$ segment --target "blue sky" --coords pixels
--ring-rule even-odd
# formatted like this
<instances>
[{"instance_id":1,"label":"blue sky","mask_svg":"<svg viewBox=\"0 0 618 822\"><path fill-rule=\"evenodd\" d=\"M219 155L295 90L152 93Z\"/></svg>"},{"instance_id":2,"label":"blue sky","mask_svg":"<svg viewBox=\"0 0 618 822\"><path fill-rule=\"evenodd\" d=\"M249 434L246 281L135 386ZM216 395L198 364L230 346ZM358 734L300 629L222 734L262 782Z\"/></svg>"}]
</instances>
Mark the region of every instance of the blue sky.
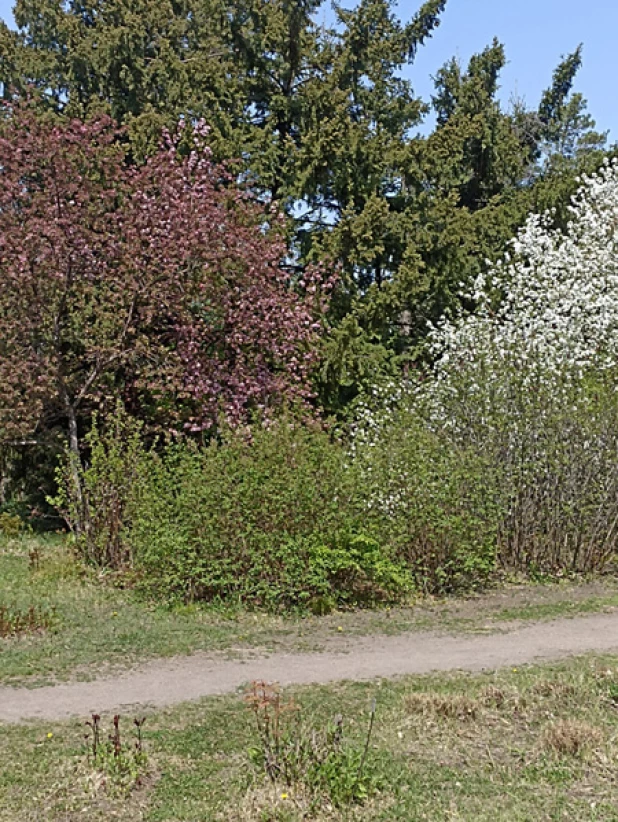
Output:
<instances>
[{"instance_id":1,"label":"blue sky","mask_svg":"<svg viewBox=\"0 0 618 822\"><path fill-rule=\"evenodd\" d=\"M501 96L507 102L512 95L523 97L529 105L536 105L543 89L549 85L552 72L562 55L573 51L581 41L584 45L583 65L575 87L589 100L589 110L596 120L598 129L611 131L611 139L618 140L618 104L616 86L618 82L618 0L448 0L442 23L432 39L419 53L411 74L417 92L426 97L433 91L430 76L451 56L456 55L465 63L473 52L480 50L496 36L505 44L509 62L503 73ZM400 0L399 13L402 18L410 17L419 7L421 0ZM9 20L13 0L0 0L0 17Z\"/></svg>"},{"instance_id":2,"label":"blue sky","mask_svg":"<svg viewBox=\"0 0 618 822\"><path fill-rule=\"evenodd\" d=\"M507 102L512 95L523 97L530 106L536 106L543 90L550 84L552 73L562 55L573 52L579 43L583 43L583 64L578 75L575 88L587 98L590 112L595 119L599 130L610 130L610 139L618 141L618 0L448 0L441 25L430 42L419 52L411 75L417 91L427 97L433 91L429 77L451 56L456 55L464 62L474 53L479 51L496 36L505 46L508 63L501 76L501 98ZM399 8L401 18L409 17L420 5L414 0L401 0Z\"/></svg>"}]
</instances>

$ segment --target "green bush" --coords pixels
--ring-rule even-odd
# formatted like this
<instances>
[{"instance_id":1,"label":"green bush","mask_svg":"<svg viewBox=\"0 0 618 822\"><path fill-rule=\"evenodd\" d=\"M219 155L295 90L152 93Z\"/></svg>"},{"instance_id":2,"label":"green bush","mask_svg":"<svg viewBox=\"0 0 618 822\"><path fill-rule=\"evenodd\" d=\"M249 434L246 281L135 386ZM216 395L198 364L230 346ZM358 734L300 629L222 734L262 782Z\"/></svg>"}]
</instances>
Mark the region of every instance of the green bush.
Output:
<instances>
[{"instance_id":1,"label":"green bush","mask_svg":"<svg viewBox=\"0 0 618 822\"><path fill-rule=\"evenodd\" d=\"M9 513L6 511L0 513L0 535L10 539L18 537L22 532L24 525L22 518L18 515Z\"/></svg>"},{"instance_id":2,"label":"green bush","mask_svg":"<svg viewBox=\"0 0 618 822\"><path fill-rule=\"evenodd\" d=\"M184 445L171 448L162 456L145 456L143 478L133 499L129 539L134 553L136 577L140 586L153 595L186 600L239 602L276 611L297 607L321 613L339 605L369 604L395 600L407 590L408 575L392 561L377 542L363 533L363 514L356 474L343 449L326 431L284 419L269 427L256 426L249 432L233 433L201 450Z\"/></svg>"},{"instance_id":3,"label":"green bush","mask_svg":"<svg viewBox=\"0 0 618 822\"><path fill-rule=\"evenodd\" d=\"M485 368L479 354L477 361L465 361L434 385L434 427L441 421L448 425L450 448L481 453L491 465L502 514L498 537L499 560L505 568L535 574L585 573L602 570L615 556L618 548L618 373L613 369L567 363L552 371L550 385L543 353L506 350Z\"/></svg>"},{"instance_id":4,"label":"green bush","mask_svg":"<svg viewBox=\"0 0 618 822\"><path fill-rule=\"evenodd\" d=\"M495 476L490 461L473 449L456 446L445 431L432 430L418 408L404 404L390 410L386 424L371 424L355 438L354 454L358 467L365 479L368 509L367 520L371 527L371 532L379 543L388 545L393 556L409 569L416 586L426 592L445 593L483 585L495 569L500 512Z\"/></svg>"},{"instance_id":5,"label":"green bush","mask_svg":"<svg viewBox=\"0 0 618 822\"><path fill-rule=\"evenodd\" d=\"M86 563L109 570L120 571L131 566L130 546L127 537L127 516L128 504L138 480L138 474L143 461L144 451L141 438L142 424L130 417L119 403L114 413L100 420L95 415L92 427L84 439L89 461L77 467L80 484L78 491L71 465L74 456L66 452L57 473L58 489L56 496L49 500L61 511L76 537L75 543L78 554Z\"/></svg>"}]
</instances>

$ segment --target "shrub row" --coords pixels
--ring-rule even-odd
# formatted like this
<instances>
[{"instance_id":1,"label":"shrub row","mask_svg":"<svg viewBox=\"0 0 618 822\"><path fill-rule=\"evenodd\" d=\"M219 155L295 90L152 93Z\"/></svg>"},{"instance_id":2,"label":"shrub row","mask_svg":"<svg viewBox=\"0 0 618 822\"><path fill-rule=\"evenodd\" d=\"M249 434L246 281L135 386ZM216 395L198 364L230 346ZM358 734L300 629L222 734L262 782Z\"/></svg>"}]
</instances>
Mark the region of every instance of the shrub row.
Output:
<instances>
[{"instance_id":1,"label":"shrub row","mask_svg":"<svg viewBox=\"0 0 618 822\"><path fill-rule=\"evenodd\" d=\"M322 613L334 608L400 601L413 589L436 593L460 591L485 584L499 565L519 571L551 574L600 570L615 556L618 541L618 396L609 382L574 390L567 406L544 396L530 397L528 406L510 415L462 414L452 405L449 416L459 424L442 427L413 400L403 399L380 420L370 416L345 443L330 430L284 418L269 426L228 433L204 448L184 444L146 451L140 442L139 431L118 417L106 429L95 426L89 438L90 462L83 474L84 503L88 508L89 529L76 543L86 561L128 573L145 592L158 598L236 603L276 611L299 609ZM70 486L64 498L67 517L71 519Z\"/></svg>"}]
</instances>

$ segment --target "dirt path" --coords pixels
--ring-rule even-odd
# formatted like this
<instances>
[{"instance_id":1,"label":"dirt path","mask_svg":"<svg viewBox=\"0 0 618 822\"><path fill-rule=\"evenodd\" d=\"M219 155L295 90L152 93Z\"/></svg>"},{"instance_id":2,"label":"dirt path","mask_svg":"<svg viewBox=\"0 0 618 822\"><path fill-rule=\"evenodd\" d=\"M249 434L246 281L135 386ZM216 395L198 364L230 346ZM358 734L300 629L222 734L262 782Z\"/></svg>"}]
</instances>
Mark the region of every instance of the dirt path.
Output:
<instances>
[{"instance_id":1,"label":"dirt path","mask_svg":"<svg viewBox=\"0 0 618 822\"><path fill-rule=\"evenodd\" d=\"M87 682L76 682L34 689L0 687L0 722L17 722L32 719L54 720L136 707L161 707L206 696L232 692L245 683L255 679L279 682L283 685L323 683L346 679L359 680L436 671L497 669L503 666L555 659L592 651L603 652L618 651L618 612L520 626L501 634L466 636L444 636L427 633L416 633L393 636L374 636L349 642L343 650L306 654L283 654L232 660L201 654L152 662L118 676Z\"/></svg>"}]
</instances>

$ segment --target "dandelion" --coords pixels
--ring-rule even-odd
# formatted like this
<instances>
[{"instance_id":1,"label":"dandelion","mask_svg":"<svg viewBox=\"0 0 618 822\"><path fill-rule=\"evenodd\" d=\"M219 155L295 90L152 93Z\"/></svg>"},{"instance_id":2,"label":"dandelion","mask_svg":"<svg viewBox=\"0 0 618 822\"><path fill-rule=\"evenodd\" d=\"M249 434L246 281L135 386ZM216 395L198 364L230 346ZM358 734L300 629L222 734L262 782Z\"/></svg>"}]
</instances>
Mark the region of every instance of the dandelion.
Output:
<instances>
[{"instance_id":1,"label":"dandelion","mask_svg":"<svg viewBox=\"0 0 618 822\"><path fill-rule=\"evenodd\" d=\"M48 732L47 735L47 739L51 739L53 738L53 734L52 732Z\"/></svg>"},{"instance_id":2,"label":"dandelion","mask_svg":"<svg viewBox=\"0 0 618 822\"><path fill-rule=\"evenodd\" d=\"M288 794L286 793L282 793L280 796L280 797L282 800L286 800L288 798Z\"/></svg>"}]
</instances>

